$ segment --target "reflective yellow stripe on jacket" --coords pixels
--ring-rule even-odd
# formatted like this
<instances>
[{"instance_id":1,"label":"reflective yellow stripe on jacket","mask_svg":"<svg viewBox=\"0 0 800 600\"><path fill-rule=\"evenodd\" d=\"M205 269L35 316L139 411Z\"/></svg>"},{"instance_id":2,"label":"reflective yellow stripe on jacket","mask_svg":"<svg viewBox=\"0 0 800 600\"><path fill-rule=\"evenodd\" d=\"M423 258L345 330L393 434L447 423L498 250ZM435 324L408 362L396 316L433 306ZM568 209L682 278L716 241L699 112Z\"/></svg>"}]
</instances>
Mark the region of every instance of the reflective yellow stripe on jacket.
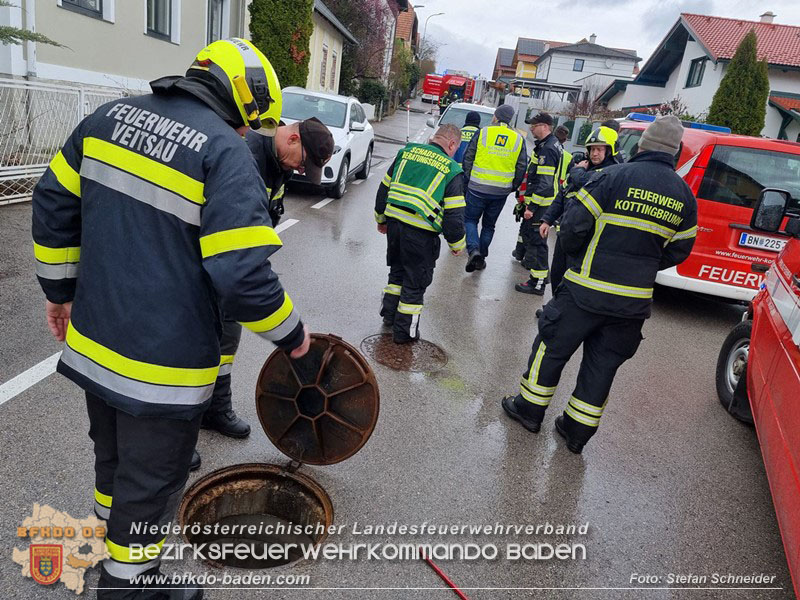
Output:
<instances>
[{"instance_id":1,"label":"reflective yellow stripe on jacket","mask_svg":"<svg viewBox=\"0 0 800 600\"><path fill-rule=\"evenodd\" d=\"M219 364L206 368L185 368L153 364L124 356L113 350L82 334L70 323L67 330L66 343L61 359L64 364L104 387L119 394L145 402L164 404L189 405L203 404L211 395L219 368Z\"/></svg>"},{"instance_id":2,"label":"reflective yellow stripe on jacket","mask_svg":"<svg viewBox=\"0 0 800 600\"><path fill-rule=\"evenodd\" d=\"M190 224L199 226L201 208L204 203L204 183L159 162L107 141L87 136L83 142L84 158L81 165L81 177L98 183L163 212L168 213Z\"/></svg>"}]
</instances>

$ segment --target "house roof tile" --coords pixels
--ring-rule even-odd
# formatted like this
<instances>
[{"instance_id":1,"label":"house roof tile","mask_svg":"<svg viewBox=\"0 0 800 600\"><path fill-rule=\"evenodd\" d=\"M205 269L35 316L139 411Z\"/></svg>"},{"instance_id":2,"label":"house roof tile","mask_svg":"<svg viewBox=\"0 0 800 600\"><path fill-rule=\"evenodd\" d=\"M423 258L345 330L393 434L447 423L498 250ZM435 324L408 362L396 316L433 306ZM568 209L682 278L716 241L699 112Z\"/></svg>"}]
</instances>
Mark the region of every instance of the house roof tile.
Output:
<instances>
[{"instance_id":1,"label":"house roof tile","mask_svg":"<svg viewBox=\"0 0 800 600\"><path fill-rule=\"evenodd\" d=\"M758 39L757 54L759 59L766 59L770 64L800 67L800 27L788 25L710 16L682 12L681 18L698 40L708 51L714 60L732 58L742 39L751 29L755 30Z\"/></svg>"}]
</instances>

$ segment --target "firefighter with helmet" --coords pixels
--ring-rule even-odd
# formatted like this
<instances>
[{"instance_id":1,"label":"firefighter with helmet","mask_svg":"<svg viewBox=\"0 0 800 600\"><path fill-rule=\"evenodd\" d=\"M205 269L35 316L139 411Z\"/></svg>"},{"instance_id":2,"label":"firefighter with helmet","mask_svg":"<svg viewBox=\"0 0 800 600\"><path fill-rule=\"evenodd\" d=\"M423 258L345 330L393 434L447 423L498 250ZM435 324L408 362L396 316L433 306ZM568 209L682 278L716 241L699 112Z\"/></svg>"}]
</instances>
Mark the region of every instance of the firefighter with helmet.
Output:
<instances>
[{"instance_id":1,"label":"firefighter with helmet","mask_svg":"<svg viewBox=\"0 0 800 600\"><path fill-rule=\"evenodd\" d=\"M144 559L132 552L133 546L145 546L157 554L164 542L163 533L130 527L134 522L160 526L171 521L186 482L203 412L208 405L220 367L220 320L223 313L298 358L306 353L310 343L308 332L268 260L282 243L272 228L265 189L242 135L249 129L272 136L278 127L282 101L280 84L267 58L245 39L215 41L200 52L184 76L167 77L151 82L152 94L111 101L81 122L51 163L33 193L33 232L37 276L46 297L47 322L56 339L66 341L57 370L85 390L95 461L94 511L107 522L106 546L110 557L103 560L97 597L120 599L202 598L202 589L142 589L138 576L159 573L159 558L150 554Z\"/></svg>"},{"instance_id":2,"label":"firefighter with helmet","mask_svg":"<svg viewBox=\"0 0 800 600\"><path fill-rule=\"evenodd\" d=\"M601 126L590 133L584 144L588 154L569 170L568 181L567 185L543 215L539 231L542 238L546 239L554 223L560 220L565 210L565 204L571 202L582 187L597 173L609 166L617 164L614 151L618 135L614 130L607 127ZM551 290L553 294L560 283L567 268L567 257L558 239L555 247L550 269L550 280ZM540 314L540 308L537 312L537 318Z\"/></svg>"}]
</instances>

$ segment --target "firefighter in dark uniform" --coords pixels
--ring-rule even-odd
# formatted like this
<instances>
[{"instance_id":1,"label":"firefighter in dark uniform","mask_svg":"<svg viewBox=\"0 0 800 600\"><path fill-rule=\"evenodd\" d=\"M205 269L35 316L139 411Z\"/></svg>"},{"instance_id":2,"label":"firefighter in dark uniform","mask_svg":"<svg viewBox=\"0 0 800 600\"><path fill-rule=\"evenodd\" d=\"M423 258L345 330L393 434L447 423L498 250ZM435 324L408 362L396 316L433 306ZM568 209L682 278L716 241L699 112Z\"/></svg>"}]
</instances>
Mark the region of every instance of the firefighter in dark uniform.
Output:
<instances>
[{"instance_id":1,"label":"firefighter in dark uniform","mask_svg":"<svg viewBox=\"0 0 800 600\"><path fill-rule=\"evenodd\" d=\"M379 232L387 235L387 263L390 268L388 283L384 290L381 314L385 325L393 327L393 338L396 343L405 343L419 339L419 323L425 291L432 281L436 261L440 253L440 232L444 235L453 255L459 256L466 247L464 223L464 206L463 174L460 166L451 158L460 144L461 132L454 124L441 125L427 144L409 144L399 152L378 189L375 206L375 215Z\"/></svg>"},{"instance_id":2,"label":"firefighter in dark uniform","mask_svg":"<svg viewBox=\"0 0 800 600\"><path fill-rule=\"evenodd\" d=\"M539 231L543 239L547 239L548 235L553 224L561 218L566 204L574 200L575 196L593 176L604 168L617 164L613 151L618 136L612 129L601 126L589 134L584 145L587 149L588 156L570 169L567 186L562 190L543 216ZM562 279L567 267L567 257L560 243L556 241L550 272L550 283L553 296Z\"/></svg>"},{"instance_id":3,"label":"firefighter in dark uniform","mask_svg":"<svg viewBox=\"0 0 800 600\"><path fill-rule=\"evenodd\" d=\"M165 539L157 531L132 529L132 523L166 524L171 521L185 483L203 412L208 406L220 366L220 315L228 315L298 358L309 350L309 335L268 261L281 245L267 211L267 198L252 156L241 137L248 128L274 135L281 109L281 86L268 60L248 40L219 40L201 51L184 77L168 77L152 82L153 94L113 101L82 121L50 164L33 193L33 234L37 274L47 299L45 316L56 339L67 341L56 370L84 388L95 455L95 510L107 523L106 545L110 557L102 562L98 598L200 598L203 590L148 590L131 578L159 572L159 558L135 556L130 547L144 545L157 555Z\"/></svg>"},{"instance_id":4,"label":"firefighter in dark uniform","mask_svg":"<svg viewBox=\"0 0 800 600\"><path fill-rule=\"evenodd\" d=\"M465 152L476 133L480 131L481 120L480 113L476 111L469 111L466 116L464 126L461 130L461 142L453 158L457 163L462 164Z\"/></svg>"},{"instance_id":5,"label":"firefighter in dark uniform","mask_svg":"<svg viewBox=\"0 0 800 600\"><path fill-rule=\"evenodd\" d=\"M563 367L583 343L583 356L576 384L564 413L555 420L556 431L566 439L568 450L578 454L597 430L617 369L638 350L643 322L650 314L654 282L658 271L679 264L690 254L697 231L696 201L688 186L674 170L674 156L680 145L683 129L676 116L661 117L650 125L641 138L639 153L626 164L608 167L588 182L568 207L562 220L560 236L565 252L576 257L554 297L544 308L538 324L539 328L518 395L503 398L502 405L507 414L532 432L538 432L546 410L556 390Z\"/></svg>"},{"instance_id":6,"label":"firefighter in dark uniform","mask_svg":"<svg viewBox=\"0 0 800 600\"><path fill-rule=\"evenodd\" d=\"M283 199L286 185L295 170L306 177L312 184L319 185L321 181L322 168L333 153L334 145L332 134L322 122L314 117L291 125L280 124L274 137L263 136L254 131L246 133L246 142L255 160L261 178L265 185L268 199L268 210L273 228L277 226L284 211ZM220 371L215 385L211 403L202 420L201 427L211 429L232 438L246 438L250 432L249 424L236 415L232 405L231 374L236 351L240 342L242 327L239 322L225 319L222 326ZM193 470L200 467L200 455L194 452L192 466Z\"/></svg>"},{"instance_id":7,"label":"firefighter in dark uniform","mask_svg":"<svg viewBox=\"0 0 800 600\"><path fill-rule=\"evenodd\" d=\"M547 113L541 112L530 119L530 129L536 141L528 170L526 189L524 198L525 206L520 232L524 253L522 260L522 266L529 270L529 280L515 285L515 290L528 294L543 295L549 272L548 263L548 245L539 233L539 225L544 214L555 199L559 189L557 169L560 163L562 148L556 137L552 134L553 118Z\"/></svg>"}]
</instances>

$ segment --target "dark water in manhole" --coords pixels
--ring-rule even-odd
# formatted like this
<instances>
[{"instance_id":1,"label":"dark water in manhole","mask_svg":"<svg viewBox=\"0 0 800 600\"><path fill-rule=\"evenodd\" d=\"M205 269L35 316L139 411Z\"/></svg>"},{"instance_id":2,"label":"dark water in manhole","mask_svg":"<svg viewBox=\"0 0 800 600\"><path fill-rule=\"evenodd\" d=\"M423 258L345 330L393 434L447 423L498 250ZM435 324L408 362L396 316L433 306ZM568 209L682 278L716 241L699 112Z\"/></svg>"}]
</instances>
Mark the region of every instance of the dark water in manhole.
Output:
<instances>
[{"instance_id":1,"label":"dark water in manhole","mask_svg":"<svg viewBox=\"0 0 800 600\"><path fill-rule=\"evenodd\" d=\"M372 335L361 341L361 351L366 355L381 364L395 370L417 372L432 372L440 370L447 364L448 358L446 352L437 345L425 340L421 340L405 344L395 344L390 333Z\"/></svg>"},{"instance_id":2,"label":"dark water in manhole","mask_svg":"<svg viewBox=\"0 0 800 600\"><path fill-rule=\"evenodd\" d=\"M298 525L267 514L252 515L248 514L225 517L211 525L212 531L208 534L202 533L191 538L192 544L208 544L203 552L206 556L219 551L219 562L226 566L247 569L261 569L279 566L291 563L303 558L303 548L312 548L315 544L314 539L307 535L293 533L292 529ZM232 552L222 559L223 548L214 548L229 543L233 548L243 544L249 548L238 557ZM235 534L222 534L225 526Z\"/></svg>"}]
</instances>

